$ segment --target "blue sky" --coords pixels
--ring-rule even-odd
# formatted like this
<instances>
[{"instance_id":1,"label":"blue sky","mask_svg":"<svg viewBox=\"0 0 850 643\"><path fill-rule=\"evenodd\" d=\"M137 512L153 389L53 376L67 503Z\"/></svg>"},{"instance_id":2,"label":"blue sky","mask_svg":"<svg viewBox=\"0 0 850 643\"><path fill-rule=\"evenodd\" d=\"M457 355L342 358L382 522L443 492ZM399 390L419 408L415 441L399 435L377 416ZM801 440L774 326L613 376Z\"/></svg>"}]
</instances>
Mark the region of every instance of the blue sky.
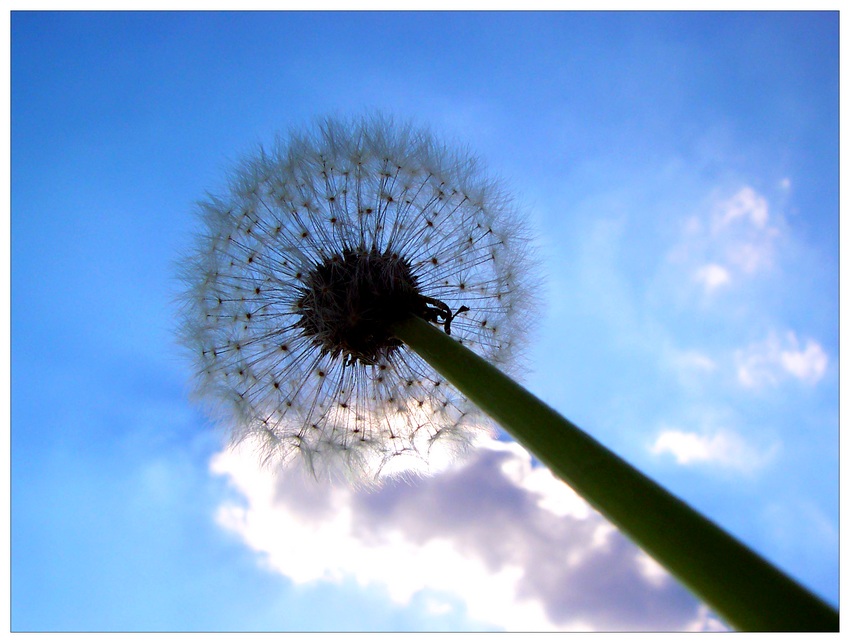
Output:
<instances>
[{"instance_id":1,"label":"blue sky","mask_svg":"<svg viewBox=\"0 0 850 643\"><path fill-rule=\"evenodd\" d=\"M323 114L355 114L376 109L427 125L444 138L469 146L515 193L532 220L546 280L529 362L528 387L584 429L835 604L838 598L838 13L168 13L17 13L11 19L12 274L11 611L13 630L361 630L710 629L721 626L690 595L507 440L483 444L470 458L434 478L390 485L374 493L313 485L258 469L253 453L227 452L210 423L186 398L191 367L181 359L173 338L174 262L197 228L193 203L224 186L228 168L257 145Z\"/></svg>"}]
</instances>

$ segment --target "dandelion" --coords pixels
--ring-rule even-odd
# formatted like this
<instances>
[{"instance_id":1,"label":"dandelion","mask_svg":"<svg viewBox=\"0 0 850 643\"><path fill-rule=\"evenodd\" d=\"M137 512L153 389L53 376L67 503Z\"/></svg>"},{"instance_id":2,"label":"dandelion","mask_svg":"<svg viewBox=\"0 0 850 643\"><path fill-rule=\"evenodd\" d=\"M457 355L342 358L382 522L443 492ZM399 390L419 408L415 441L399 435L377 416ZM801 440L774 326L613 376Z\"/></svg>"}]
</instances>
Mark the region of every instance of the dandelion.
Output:
<instances>
[{"instance_id":1,"label":"dandelion","mask_svg":"<svg viewBox=\"0 0 850 643\"><path fill-rule=\"evenodd\" d=\"M210 199L201 206L205 230L184 266L185 289L181 336L198 366L197 392L219 409L237 441L248 437L260 441L266 461L286 462L298 456L316 473L344 472L355 481L372 481L403 470L421 470L439 452L453 453L468 446L487 421L480 408L736 628L758 630L838 630L837 611L576 427L507 376L525 334L534 300L526 231L514 207L493 182L484 179L470 156L446 149L425 132L377 118L350 122L327 120L312 133L297 134L268 153L262 151L242 165L226 196Z\"/></svg>"},{"instance_id":2,"label":"dandelion","mask_svg":"<svg viewBox=\"0 0 850 643\"><path fill-rule=\"evenodd\" d=\"M411 314L431 322L490 362L509 369L529 318L529 255L520 215L495 183L484 178L473 158L440 145L427 132L375 118L349 122L326 120L313 132L295 134L269 152L261 151L241 166L226 197L208 199L201 207L206 229L184 271L187 293L182 335L198 366L198 392L217 404L236 440L251 438L260 442L264 459L280 463L299 458L315 473L343 473L355 480L374 480L384 474L428 468L428 463L464 449L488 424L469 400L393 334L394 325Z\"/></svg>"}]
</instances>

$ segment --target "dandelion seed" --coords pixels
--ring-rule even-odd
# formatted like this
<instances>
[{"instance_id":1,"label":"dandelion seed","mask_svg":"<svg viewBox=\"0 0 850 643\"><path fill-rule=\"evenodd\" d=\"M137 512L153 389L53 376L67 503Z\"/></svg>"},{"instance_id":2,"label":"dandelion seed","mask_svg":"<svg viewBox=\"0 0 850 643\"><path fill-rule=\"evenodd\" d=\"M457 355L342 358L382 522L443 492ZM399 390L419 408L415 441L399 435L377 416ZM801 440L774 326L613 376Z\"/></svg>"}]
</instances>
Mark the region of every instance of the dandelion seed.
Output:
<instances>
[{"instance_id":1,"label":"dandelion seed","mask_svg":"<svg viewBox=\"0 0 850 643\"><path fill-rule=\"evenodd\" d=\"M525 304L529 298L527 237L512 205L493 182L481 176L473 159L440 146L428 133L379 118L348 122L327 119L311 132L296 134L242 164L226 195L200 205L205 228L184 267L185 296L180 339L197 356L197 392L221 413L235 441L251 437L261 440L264 458L275 463L301 458L316 474L343 472L355 480L374 480L391 472L424 470L436 451L461 452L489 424L469 401L391 333L393 324L413 314L433 323L493 364L509 370L528 321Z\"/></svg>"}]
</instances>

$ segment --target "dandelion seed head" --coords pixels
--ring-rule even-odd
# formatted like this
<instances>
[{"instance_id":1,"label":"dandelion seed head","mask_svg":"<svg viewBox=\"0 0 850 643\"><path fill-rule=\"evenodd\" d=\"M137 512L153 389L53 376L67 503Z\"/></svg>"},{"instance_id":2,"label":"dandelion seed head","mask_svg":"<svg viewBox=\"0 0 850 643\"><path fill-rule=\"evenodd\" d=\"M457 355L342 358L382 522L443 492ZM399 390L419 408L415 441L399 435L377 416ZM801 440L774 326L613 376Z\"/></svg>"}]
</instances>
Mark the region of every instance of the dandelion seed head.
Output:
<instances>
[{"instance_id":1,"label":"dandelion seed head","mask_svg":"<svg viewBox=\"0 0 850 643\"><path fill-rule=\"evenodd\" d=\"M209 198L199 206L203 229L181 268L183 287L180 336L196 367L195 391L222 421L235 442L248 439L258 444L263 461L276 465L298 459L314 472L371 484L387 475L428 470L428 463L465 450L489 425L472 404L392 334L392 325L412 313L445 327L451 336L492 363L510 371L535 313L533 267L525 221L496 182L484 178L472 156L441 146L428 132L377 117L349 121L326 119L311 130L295 132L268 151L262 149L239 166L225 194Z\"/></svg>"}]
</instances>

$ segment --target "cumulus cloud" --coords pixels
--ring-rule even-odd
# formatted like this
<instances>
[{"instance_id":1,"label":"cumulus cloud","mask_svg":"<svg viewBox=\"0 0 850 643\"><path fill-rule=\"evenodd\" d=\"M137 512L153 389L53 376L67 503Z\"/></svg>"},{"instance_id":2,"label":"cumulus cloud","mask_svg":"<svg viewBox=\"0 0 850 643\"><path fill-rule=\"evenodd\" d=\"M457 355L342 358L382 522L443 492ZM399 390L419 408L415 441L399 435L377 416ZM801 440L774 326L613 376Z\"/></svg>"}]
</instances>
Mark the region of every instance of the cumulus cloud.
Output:
<instances>
[{"instance_id":1,"label":"cumulus cloud","mask_svg":"<svg viewBox=\"0 0 850 643\"><path fill-rule=\"evenodd\" d=\"M792 348L779 352L782 365L786 371L796 378L809 383L815 383L822 378L826 370L828 359L822 347L811 339L807 340L805 348L799 350L795 336L790 335L793 344Z\"/></svg>"},{"instance_id":2,"label":"cumulus cloud","mask_svg":"<svg viewBox=\"0 0 850 643\"><path fill-rule=\"evenodd\" d=\"M655 454L671 454L679 465L710 464L745 472L752 472L762 467L773 458L778 450L778 446L774 445L767 449L757 449L749 445L736 433L726 430L717 430L710 433L702 433L688 432L673 428L666 428L661 430L650 450Z\"/></svg>"},{"instance_id":3,"label":"cumulus cloud","mask_svg":"<svg viewBox=\"0 0 850 643\"><path fill-rule=\"evenodd\" d=\"M243 450L218 453L211 466L215 474L226 475L245 501L221 505L217 520L257 552L267 566L297 583L354 581L405 605L419 595L444 597L434 609L453 610L459 602L470 619L508 630L661 630L722 629L722 625L704 609L694 597L547 470L533 465L528 453L514 443L485 440L467 460L432 478L388 485L374 492L316 483L290 471L276 474L257 468L255 456Z\"/></svg>"},{"instance_id":4,"label":"cumulus cloud","mask_svg":"<svg viewBox=\"0 0 850 643\"><path fill-rule=\"evenodd\" d=\"M722 266L717 264L712 263L699 267L694 274L694 279L698 282L702 284L707 292L714 291L719 287L730 282L730 274L728 270Z\"/></svg>"},{"instance_id":5,"label":"cumulus cloud","mask_svg":"<svg viewBox=\"0 0 850 643\"><path fill-rule=\"evenodd\" d=\"M744 186L731 197L722 201L717 205L713 217L714 229L718 231L731 225L740 220L747 221L757 228L764 228L768 222L769 212L767 200L755 191L752 187Z\"/></svg>"},{"instance_id":6,"label":"cumulus cloud","mask_svg":"<svg viewBox=\"0 0 850 643\"><path fill-rule=\"evenodd\" d=\"M682 238L669 254L669 258L679 272L683 266L695 283L701 286L706 294L710 294L741 279L771 269L775 260L775 243L779 235L779 228L773 221L767 199L749 186L743 186L736 192L728 196L716 199L702 212L689 217L682 229Z\"/></svg>"},{"instance_id":7,"label":"cumulus cloud","mask_svg":"<svg viewBox=\"0 0 850 643\"><path fill-rule=\"evenodd\" d=\"M769 225L770 214L767 200L750 187L746 185L730 198L721 202L717 205L713 214L713 226L715 250L731 268L745 274L752 274L770 267L773 263L774 251L774 242L779 233L778 228Z\"/></svg>"},{"instance_id":8,"label":"cumulus cloud","mask_svg":"<svg viewBox=\"0 0 850 643\"><path fill-rule=\"evenodd\" d=\"M809 338L802 347L795 333L790 331L781 336L772 331L764 341L755 343L735 353L739 383L748 388L758 388L777 385L790 377L813 386L824 376L828 363L828 356L819 343Z\"/></svg>"}]
</instances>

